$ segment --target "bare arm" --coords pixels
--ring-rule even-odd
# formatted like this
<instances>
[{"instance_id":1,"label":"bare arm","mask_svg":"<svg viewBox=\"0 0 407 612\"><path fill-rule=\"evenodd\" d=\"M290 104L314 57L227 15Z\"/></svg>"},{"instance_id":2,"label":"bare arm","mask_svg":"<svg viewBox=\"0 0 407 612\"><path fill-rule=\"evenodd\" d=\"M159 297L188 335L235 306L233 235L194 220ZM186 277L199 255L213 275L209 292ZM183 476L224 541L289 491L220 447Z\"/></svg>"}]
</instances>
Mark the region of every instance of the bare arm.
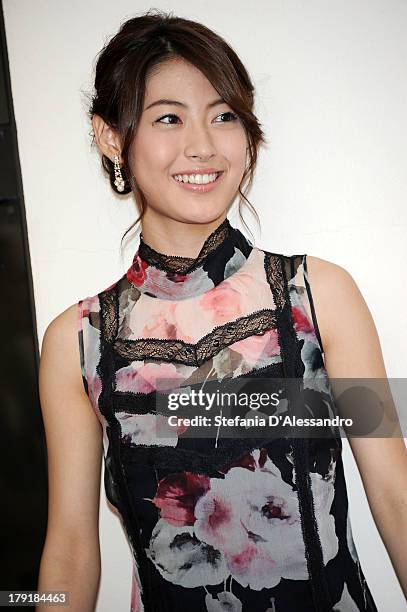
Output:
<instances>
[{"instance_id":1,"label":"bare arm","mask_svg":"<svg viewBox=\"0 0 407 612\"><path fill-rule=\"evenodd\" d=\"M68 591L70 604L66 609L77 612L94 612L100 578L99 507L101 462L103 454L102 429L84 389L81 376L77 326L76 303L51 322L44 335L41 354L39 380L40 400L45 429L48 455L48 476L49 488L47 533L41 560L38 591ZM61 606L40 605L36 609L40 612L61 611Z\"/></svg>"},{"instance_id":2,"label":"bare arm","mask_svg":"<svg viewBox=\"0 0 407 612\"><path fill-rule=\"evenodd\" d=\"M366 303L351 275L343 268L332 263L315 257L307 257L309 277L313 295L318 323L325 352L325 365L330 378L345 379L351 378L372 379L387 379L380 343L373 319ZM407 599L407 565L405 556L407 549L407 451L400 431L400 436L388 437L349 437L349 443L359 471L374 520L387 551L405 596Z\"/></svg>"}]
</instances>

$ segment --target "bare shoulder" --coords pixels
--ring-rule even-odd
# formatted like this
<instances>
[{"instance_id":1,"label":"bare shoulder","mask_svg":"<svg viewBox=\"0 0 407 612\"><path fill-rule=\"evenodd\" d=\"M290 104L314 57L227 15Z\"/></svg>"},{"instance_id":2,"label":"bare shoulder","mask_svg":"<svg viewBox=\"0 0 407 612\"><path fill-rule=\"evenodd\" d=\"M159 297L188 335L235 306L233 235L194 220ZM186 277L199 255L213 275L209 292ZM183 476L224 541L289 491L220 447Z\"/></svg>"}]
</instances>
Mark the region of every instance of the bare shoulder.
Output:
<instances>
[{"instance_id":1,"label":"bare shoulder","mask_svg":"<svg viewBox=\"0 0 407 612\"><path fill-rule=\"evenodd\" d=\"M83 384L78 333L79 310L78 302L70 306L53 319L46 328L42 342L39 375L39 386L43 401L43 410L47 411L48 407L52 405L52 410L60 412L63 401L55 402L54 398L63 398L72 402L72 413L78 413L78 418L90 421L95 427L98 425L97 418Z\"/></svg>"},{"instance_id":2,"label":"bare shoulder","mask_svg":"<svg viewBox=\"0 0 407 612\"><path fill-rule=\"evenodd\" d=\"M76 303L67 308L53 319L52 319L47 328L46 333L53 335L64 334L68 333L68 335L77 329L78 315L78 304Z\"/></svg>"},{"instance_id":3,"label":"bare shoulder","mask_svg":"<svg viewBox=\"0 0 407 612\"><path fill-rule=\"evenodd\" d=\"M67 308L52 320L48 325L45 331L42 343L40 364L44 366L52 365L57 368L59 363L64 364L66 377L68 376L70 385L75 385L78 389L82 386L78 337L78 305L75 303Z\"/></svg>"},{"instance_id":4,"label":"bare shoulder","mask_svg":"<svg viewBox=\"0 0 407 612\"><path fill-rule=\"evenodd\" d=\"M320 332L323 344L326 350L332 345L334 328L332 323L340 317L342 321L344 317L349 316L349 307L351 302L359 302L359 305L363 299L357 286L351 274L343 267L331 261L320 258L315 256L307 255L306 260L308 276L308 280L310 285L318 322Z\"/></svg>"},{"instance_id":5,"label":"bare shoulder","mask_svg":"<svg viewBox=\"0 0 407 612\"><path fill-rule=\"evenodd\" d=\"M354 281L350 273L343 267L333 262L315 256L307 255L306 259L308 272L310 279L310 283L312 281L314 288L316 286L318 291L324 291L325 287L325 293L328 293L327 289L333 286L337 286L339 281L342 290L347 285L351 285Z\"/></svg>"},{"instance_id":6,"label":"bare shoulder","mask_svg":"<svg viewBox=\"0 0 407 612\"><path fill-rule=\"evenodd\" d=\"M358 286L353 277L347 269L333 262L314 256L307 255L306 259L308 274L308 278L314 298L323 305L329 305L330 315L341 312L345 302L349 305L352 301L354 306L366 304ZM322 317L325 314L321 312Z\"/></svg>"},{"instance_id":7,"label":"bare shoulder","mask_svg":"<svg viewBox=\"0 0 407 612\"><path fill-rule=\"evenodd\" d=\"M68 334L68 336L77 329L78 315L78 304L76 303L67 308L53 319L51 321L48 325L45 332L44 339L46 335L47 337Z\"/></svg>"},{"instance_id":8,"label":"bare shoulder","mask_svg":"<svg viewBox=\"0 0 407 612\"><path fill-rule=\"evenodd\" d=\"M311 289L320 331L325 350L326 362L330 376L356 377L385 376L384 364L377 329L370 310L358 286L350 272L341 266L330 261L312 256L307 256L308 279Z\"/></svg>"}]
</instances>

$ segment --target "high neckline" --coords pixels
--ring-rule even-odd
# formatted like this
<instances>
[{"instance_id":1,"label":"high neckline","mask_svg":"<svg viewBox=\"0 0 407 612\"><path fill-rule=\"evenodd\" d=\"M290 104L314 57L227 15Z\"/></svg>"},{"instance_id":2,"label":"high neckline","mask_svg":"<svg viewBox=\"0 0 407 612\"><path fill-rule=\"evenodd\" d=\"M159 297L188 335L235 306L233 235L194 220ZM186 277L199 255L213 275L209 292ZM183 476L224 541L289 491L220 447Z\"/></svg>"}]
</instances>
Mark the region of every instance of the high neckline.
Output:
<instances>
[{"instance_id":1,"label":"high neckline","mask_svg":"<svg viewBox=\"0 0 407 612\"><path fill-rule=\"evenodd\" d=\"M141 232L139 245L127 274L127 279L141 292L156 298L172 300L181 300L200 295L216 286L237 271L245 262L253 248L253 244L238 229L233 227L226 217L210 234L205 240L196 258L164 254L154 249L146 243Z\"/></svg>"}]
</instances>

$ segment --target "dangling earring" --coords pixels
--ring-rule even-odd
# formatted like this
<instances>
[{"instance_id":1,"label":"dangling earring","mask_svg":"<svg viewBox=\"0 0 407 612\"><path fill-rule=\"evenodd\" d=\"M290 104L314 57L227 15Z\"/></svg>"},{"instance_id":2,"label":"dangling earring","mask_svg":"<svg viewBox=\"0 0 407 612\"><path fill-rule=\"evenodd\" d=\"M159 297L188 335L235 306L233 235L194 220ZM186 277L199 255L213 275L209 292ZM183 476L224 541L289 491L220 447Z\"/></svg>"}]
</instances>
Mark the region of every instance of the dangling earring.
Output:
<instances>
[{"instance_id":1,"label":"dangling earring","mask_svg":"<svg viewBox=\"0 0 407 612\"><path fill-rule=\"evenodd\" d=\"M116 154L114 157L114 165L115 179L114 183L118 191L120 192L124 191L125 185L124 180L122 175L118 157Z\"/></svg>"}]
</instances>

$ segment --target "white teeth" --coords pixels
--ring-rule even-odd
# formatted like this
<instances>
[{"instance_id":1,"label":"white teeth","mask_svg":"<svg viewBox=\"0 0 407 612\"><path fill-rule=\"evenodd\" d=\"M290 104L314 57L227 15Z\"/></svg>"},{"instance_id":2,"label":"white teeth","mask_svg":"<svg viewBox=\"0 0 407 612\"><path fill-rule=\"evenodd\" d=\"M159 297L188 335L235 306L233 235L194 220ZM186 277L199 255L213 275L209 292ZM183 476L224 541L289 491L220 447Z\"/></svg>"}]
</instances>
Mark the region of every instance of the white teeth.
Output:
<instances>
[{"instance_id":1,"label":"white teeth","mask_svg":"<svg viewBox=\"0 0 407 612\"><path fill-rule=\"evenodd\" d=\"M177 181L186 183L197 184L206 184L215 181L220 172L218 173L209 174L181 175L175 175L174 177Z\"/></svg>"}]
</instances>

